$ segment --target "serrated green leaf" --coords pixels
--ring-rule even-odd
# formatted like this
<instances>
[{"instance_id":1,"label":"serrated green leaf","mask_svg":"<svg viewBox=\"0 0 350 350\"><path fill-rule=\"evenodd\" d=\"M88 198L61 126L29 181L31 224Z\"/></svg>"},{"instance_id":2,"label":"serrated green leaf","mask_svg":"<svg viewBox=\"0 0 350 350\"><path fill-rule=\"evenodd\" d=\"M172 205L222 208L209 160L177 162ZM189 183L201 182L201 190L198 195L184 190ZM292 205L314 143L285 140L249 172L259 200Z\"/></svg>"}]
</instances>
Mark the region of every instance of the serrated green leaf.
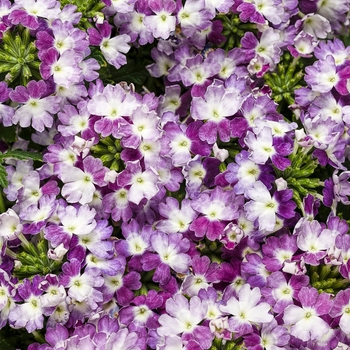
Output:
<instances>
[{"instance_id":1,"label":"serrated green leaf","mask_svg":"<svg viewBox=\"0 0 350 350\"><path fill-rule=\"evenodd\" d=\"M0 185L3 189L4 188L8 186L7 173L5 168L1 163L0 165Z\"/></svg>"},{"instance_id":2,"label":"serrated green leaf","mask_svg":"<svg viewBox=\"0 0 350 350\"><path fill-rule=\"evenodd\" d=\"M42 155L39 153L27 151L15 150L11 150L4 153L0 154L0 159L9 158L14 158L20 160L26 160L31 159L37 161L42 161Z\"/></svg>"}]
</instances>

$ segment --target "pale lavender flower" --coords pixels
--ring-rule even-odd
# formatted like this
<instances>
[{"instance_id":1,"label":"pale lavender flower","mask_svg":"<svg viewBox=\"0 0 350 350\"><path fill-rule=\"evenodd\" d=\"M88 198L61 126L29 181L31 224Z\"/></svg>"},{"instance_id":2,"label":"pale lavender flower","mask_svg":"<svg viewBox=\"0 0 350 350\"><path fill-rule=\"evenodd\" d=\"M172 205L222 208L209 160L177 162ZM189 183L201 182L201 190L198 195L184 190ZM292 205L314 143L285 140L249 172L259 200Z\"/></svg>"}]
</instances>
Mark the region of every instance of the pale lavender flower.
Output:
<instances>
[{"instance_id":1,"label":"pale lavender flower","mask_svg":"<svg viewBox=\"0 0 350 350\"><path fill-rule=\"evenodd\" d=\"M339 317L340 315L339 326L344 333L349 334L350 334L350 289L345 289L347 290L342 290L338 292L333 301L333 303L332 307L330 311L330 316L334 318Z\"/></svg>"},{"instance_id":2,"label":"pale lavender flower","mask_svg":"<svg viewBox=\"0 0 350 350\"><path fill-rule=\"evenodd\" d=\"M86 33L78 28L73 27L73 25L67 21L63 22L59 19L55 19L51 24L52 34L51 36L47 30L43 31L39 31L36 36L36 40L35 44L39 51L39 58L43 51L47 50L51 47L53 47L62 55L64 51L72 49L77 52L84 52L88 45L88 41L86 38Z\"/></svg>"},{"instance_id":3,"label":"pale lavender flower","mask_svg":"<svg viewBox=\"0 0 350 350\"><path fill-rule=\"evenodd\" d=\"M318 38L322 39L326 39L327 35L331 32L331 27L329 22L326 18L319 14L312 13L308 13L301 19L297 21L296 26L299 27L303 26L302 27L303 32L304 32L311 35L317 40Z\"/></svg>"},{"instance_id":4,"label":"pale lavender flower","mask_svg":"<svg viewBox=\"0 0 350 350\"><path fill-rule=\"evenodd\" d=\"M178 273L187 273L191 261L190 257L187 253L190 247L190 242L187 238L183 238L182 234L178 233L174 233L169 236L160 231L155 233L151 236L151 244L156 254L147 251L143 256L141 260L144 271L150 271L155 269L153 280L160 283L162 285L166 284L169 280L171 276L171 269Z\"/></svg>"},{"instance_id":5,"label":"pale lavender flower","mask_svg":"<svg viewBox=\"0 0 350 350\"><path fill-rule=\"evenodd\" d=\"M73 258L70 262L67 262L62 265L62 272L60 276L60 283L67 289L67 295L72 298L77 302L81 302L85 301L92 309L96 309L98 305L96 304L103 301L103 296L101 292L97 289L102 286L104 281L102 276L100 276L100 272L96 269L90 269L82 273L82 268L81 264L77 259Z\"/></svg>"},{"instance_id":6,"label":"pale lavender flower","mask_svg":"<svg viewBox=\"0 0 350 350\"><path fill-rule=\"evenodd\" d=\"M102 205L106 213L111 214L112 219L116 222L122 220L126 222L130 220L133 215L132 208L133 203L129 203L128 194L129 190L127 188L121 187L115 184L109 184L112 190L113 191L104 195L102 201Z\"/></svg>"},{"instance_id":7,"label":"pale lavender flower","mask_svg":"<svg viewBox=\"0 0 350 350\"><path fill-rule=\"evenodd\" d=\"M51 47L41 55L42 62L40 66L40 73L44 79L48 79L52 76L55 83L62 86L66 88L70 88L70 85L79 83L82 79L82 73L81 69L79 65L82 60L82 55L78 53L71 49L64 51L61 56L55 48Z\"/></svg>"},{"instance_id":8,"label":"pale lavender flower","mask_svg":"<svg viewBox=\"0 0 350 350\"><path fill-rule=\"evenodd\" d=\"M217 138L224 142L228 142L230 139L230 121L226 118L234 115L240 107L239 100L234 92L226 91L225 87L216 80L208 87L203 97L195 97L192 99L191 112L193 119L198 120L205 120L206 122L199 130L199 136L201 140L206 141L210 144L214 144L217 140Z\"/></svg>"},{"instance_id":9,"label":"pale lavender flower","mask_svg":"<svg viewBox=\"0 0 350 350\"><path fill-rule=\"evenodd\" d=\"M130 46L127 44L130 40L130 36L126 34L121 34L117 36L111 38L112 31L112 27L106 20L101 24L96 23L97 29L93 28L90 28L86 31L88 32L90 45L99 46L102 53L107 62L113 66L118 69L123 65L127 63L125 54L130 50Z\"/></svg>"},{"instance_id":10,"label":"pale lavender flower","mask_svg":"<svg viewBox=\"0 0 350 350\"><path fill-rule=\"evenodd\" d=\"M11 11L9 18L12 24L18 24L20 23L27 28L35 30L39 27L39 22L38 17L49 19L57 18L60 12L60 3L55 0L16 0L15 2L18 7Z\"/></svg>"},{"instance_id":11,"label":"pale lavender flower","mask_svg":"<svg viewBox=\"0 0 350 350\"><path fill-rule=\"evenodd\" d=\"M156 173L150 169L143 171L139 163L132 164L130 161L127 165L126 169L121 172L118 176L117 181L118 185L123 186L130 186L127 195L128 200L138 205L141 201L141 200L145 198L149 200L155 196L160 191L157 185L158 177Z\"/></svg>"},{"instance_id":12,"label":"pale lavender flower","mask_svg":"<svg viewBox=\"0 0 350 350\"><path fill-rule=\"evenodd\" d=\"M270 27L263 32L259 40L255 36L252 32L247 31L243 37L242 36L241 43L243 48L249 50L247 51L253 52L255 57L259 56L264 59L265 64L268 64L270 69L274 69L276 65L280 59L280 53L281 51L279 47L280 41L280 36L278 32L273 29Z\"/></svg>"},{"instance_id":13,"label":"pale lavender flower","mask_svg":"<svg viewBox=\"0 0 350 350\"><path fill-rule=\"evenodd\" d=\"M330 299L330 295L325 293L318 294L317 288L303 287L298 294L298 298L301 305L302 306L292 305L287 306L284 312L283 320L286 326L290 326L290 334L297 338L301 339L303 341L314 340L319 338L329 331L330 325L324 320L320 316L329 314L333 303Z\"/></svg>"},{"instance_id":14,"label":"pale lavender flower","mask_svg":"<svg viewBox=\"0 0 350 350\"><path fill-rule=\"evenodd\" d=\"M189 0L183 5L177 9L177 19L182 31L187 37L191 37L194 33L200 30L205 30L210 27L211 23L210 21L213 17L211 13L206 10L204 0L199 1L193 0Z\"/></svg>"},{"instance_id":15,"label":"pale lavender flower","mask_svg":"<svg viewBox=\"0 0 350 350\"><path fill-rule=\"evenodd\" d=\"M188 301L182 294L177 294L172 298L167 300L166 305L166 313L161 315L158 322L162 325L157 329L157 333L162 336L171 336L182 335L182 339L187 340L185 341L193 340L197 341L200 345L202 349L209 349L213 338L213 336L208 327L199 325L203 320L207 312L207 304L201 301L201 300L198 296L194 296Z\"/></svg>"},{"instance_id":16,"label":"pale lavender flower","mask_svg":"<svg viewBox=\"0 0 350 350\"><path fill-rule=\"evenodd\" d=\"M329 230L324 228L317 220L303 222L302 226L296 228L294 234L297 235L297 244L300 249L305 252L304 257L306 263L311 265L316 266L320 264L320 260L326 256L328 250L334 246L336 237L330 234Z\"/></svg>"},{"instance_id":17,"label":"pale lavender flower","mask_svg":"<svg viewBox=\"0 0 350 350\"><path fill-rule=\"evenodd\" d=\"M341 70L337 71L334 57L329 55L325 60L320 60L316 61L313 65L305 68L306 74L304 78L307 83L313 90L318 92L325 93L329 92L333 87L342 95L347 95L349 92L347 86L347 80L350 76L350 67L347 66Z\"/></svg>"},{"instance_id":18,"label":"pale lavender flower","mask_svg":"<svg viewBox=\"0 0 350 350\"><path fill-rule=\"evenodd\" d=\"M167 233L174 233L178 232L183 233L187 231L189 227L192 222L197 216L196 212L192 209L191 205L191 201L187 199L182 200L181 205L181 209L179 209L179 204L176 199L171 197L166 197L166 203L159 203L159 213L164 219L160 220L156 225L157 229Z\"/></svg>"},{"instance_id":19,"label":"pale lavender flower","mask_svg":"<svg viewBox=\"0 0 350 350\"><path fill-rule=\"evenodd\" d=\"M40 283L42 279L39 275L35 275L32 281L25 279L18 287L18 292L20 296L25 302L22 304L17 304L10 312L9 316L9 320L10 324L17 328L25 328L30 333L38 329L42 329L44 325L43 308L41 300L41 296L43 292L39 287Z\"/></svg>"},{"instance_id":20,"label":"pale lavender flower","mask_svg":"<svg viewBox=\"0 0 350 350\"><path fill-rule=\"evenodd\" d=\"M245 261L243 261L241 266L242 276L247 282L251 287L256 287L263 288L266 284L266 280L271 273L271 272L267 270L264 264L263 260L261 256L255 253L249 253L245 255Z\"/></svg>"},{"instance_id":21,"label":"pale lavender flower","mask_svg":"<svg viewBox=\"0 0 350 350\"><path fill-rule=\"evenodd\" d=\"M96 213L94 209L90 209L88 205L86 204L78 208L78 209L73 206L67 206L63 209L62 207L57 213L57 214L60 223L56 224L52 223L52 224L46 226L44 230L46 239L51 242L51 243L54 248L63 243L66 248L68 249L73 234L80 236L81 235L87 235L93 231L96 227L95 214Z\"/></svg>"},{"instance_id":22,"label":"pale lavender flower","mask_svg":"<svg viewBox=\"0 0 350 350\"><path fill-rule=\"evenodd\" d=\"M20 220L20 219L16 213L13 209L9 208L6 212L0 214L0 240L13 240L22 232L23 228L23 226Z\"/></svg>"},{"instance_id":23,"label":"pale lavender flower","mask_svg":"<svg viewBox=\"0 0 350 350\"><path fill-rule=\"evenodd\" d=\"M60 108L60 98L56 96L47 96L48 90L46 83L41 80L39 81L30 81L26 88L22 86L17 86L15 90L11 91L9 95L12 101L20 103L21 105L15 112L12 121L15 124L19 123L21 127L27 127L32 125L35 130L42 132L46 126L49 128L53 125L53 117L52 115L58 112Z\"/></svg>"},{"instance_id":24,"label":"pale lavender flower","mask_svg":"<svg viewBox=\"0 0 350 350\"><path fill-rule=\"evenodd\" d=\"M307 33L301 32L294 40L294 46L288 46L288 48L291 53L293 57L311 57L315 47L316 47L318 43L313 36Z\"/></svg>"},{"instance_id":25,"label":"pale lavender flower","mask_svg":"<svg viewBox=\"0 0 350 350\"><path fill-rule=\"evenodd\" d=\"M289 278L285 277L287 276L278 270L267 277L267 282L265 287L261 289L261 292L264 297L264 300L270 304L273 308L273 311L279 314L283 313L286 307L293 304L295 299L298 300L298 293L302 287L307 287L310 281L308 275L293 275Z\"/></svg>"},{"instance_id":26,"label":"pale lavender flower","mask_svg":"<svg viewBox=\"0 0 350 350\"><path fill-rule=\"evenodd\" d=\"M95 132L100 133L103 138L112 134L115 138L120 138L119 131L119 124L124 124L128 123L121 117L127 117L132 115L132 114L139 104L134 96L129 93L126 93L124 89L118 84L114 86L109 84L103 89L103 92L95 94L88 103L87 108L89 113L103 117L95 123Z\"/></svg>"},{"instance_id":27,"label":"pale lavender flower","mask_svg":"<svg viewBox=\"0 0 350 350\"><path fill-rule=\"evenodd\" d=\"M325 60L328 55L334 56L335 63L337 67L342 67L347 64L348 58L350 52L350 48L345 46L343 42L337 38L332 39L334 40L321 41L314 51L315 56L320 60Z\"/></svg>"},{"instance_id":28,"label":"pale lavender flower","mask_svg":"<svg viewBox=\"0 0 350 350\"><path fill-rule=\"evenodd\" d=\"M247 22L249 19L249 22L261 24L265 24L266 21L265 18L273 24L277 25L281 23L284 16L284 12L283 3L281 0L255 0L251 1L244 1L236 8L240 13L240 18L243 22Z\"/></svg>"},{"instance_id":29,"label":"pale lavender flower","mask_svg":"<svg viewBox=\"0 0 350 350\"><path fill-rule=\"evenodd\" d=\"M266 186L261 181L257 181L247 192L247 195L252 199L250 202L246 203L244 207L247 214L247 218L250 220L258 220L260 230L273 231L276 225L277 216L284 218L293 218L295 215L294 209L296 208L296 204L292 201L293 191L289 189L279 191L275 191L272 197Z\"/></svg>"},{"instance_id":30,"label":"pale lavender flower","mask_svg":"<svg viewBox=\"0 0 350 350\"><path fill-rule=\"evenodd\" d=\"M224 190L218 186L211 192L203 192L197 199L192 201L191 205L198 213L203 214L192 222L189 228L194 232L196 236L201 238L205 236L212 241L221 238L224 228L228 222L238 217L238 207L242 202L241 197L235 197L234 191Z\"/></svg>"},{"instance_id":31,"label":"pale lavender flower","mask_svg":"<svg viewBox=\"0 0 350 350\"><path fill-rule=\"evenodd\" d=\"M176 8L176 3L172 0L156 0L149 3L149 7L153 12L154 14L146 16L144 19L144 22L148 30L153 34L154 38L158 38L167 39L171 32L175 30L176 18L172 15Z\"/></svg>"},{"instance_id":32,"label":"pale lavender flower","mask_svg":"<svg viewBox=\"0 0 350 350\"><path fill-rule=\"evenodd\" d=\"M287 329L283 325L278 325L277 321L274 319L269 323L264 323L261 328L260 335L254 333L245 337L244 342L248 350L266 349L267 350L281 350L285 349L289 342L290 336Z\"/></svg>"},{"instance_id":33,"label":"pale lavender flower","mask_svg":"<svg viewBox=\"0 0 350 350\"><path fill-rule=\"evenodd\" d=\"M93 200L93 195L96 188L95 186L102 186L106 184L104 179L107 169L103 165L101 160L89 155L82 161L83 170L75 166L70 166L63 163L57 165L58 176L64 184L61 192L68 202L73 203L87 204Z\"/></svg>"},{"instance_id":34,"label":"pale lavender flower","mask_svg":"<svg viewBox=\"0 0 350 350\"><path fill-rule=\"evenodd\" d=\"M285 157L292 153L293 149L293 145L290 139L286 136L282 138L280 137L273 136L271 127L265 126L259 132L258 129L256 135L252 132L248 131L246 136L244 140L246 144L249 148L251 153L250 159L258 164L265 164L269 158L276 167L281 170L285 170L289 165L290 167L291 161Z\"/></svg>"},{"instance_id":35,"label":"pale lavender flower","mask_svg":"<svg viewBox=\"0 0 350 350\"><path fill-rule=\"evenodd\" d=\"M8 320L9 314L17 305L14 301L21 301L21 298L17 295L15 287L15 283L17 282L13 277L9 276L8 272L7 272L0 268L0 330L7 324Z\"/></svg>"},{"instance_id":36,"label":"pale lavender flower","mask_svg":"<svg viewBox=\"0 0 350 350\"><path fill-rule=\"evenodd\" d=\"M257 324L258 325L271 322L273 318L273 315L269 313L270 305L265 302L261 302L261 296L260 289L257 287L251 289L248 283L246 284L239 290L237 298L232 296L226 303L226 305L220 305L219 308L224 314L231 315L228 320L230 332L235 332L237 337L249 333L253 331L253 325Z\"/></svg>"},{"instance_id":37,"label":"pale lavender flower","mask_svg":"<svg viewBox=\"0 0 350 350\"><path fill-rule=\"evenodd\" d=\"M12 119L15 112L14 108L5 104L2 103L5 102L9 99L9 95L12 90L13 89L8 88L7 83L5 82L0 82L0 121L5 127L13 125L12 124Z\"/></svg>"}]
</instances>

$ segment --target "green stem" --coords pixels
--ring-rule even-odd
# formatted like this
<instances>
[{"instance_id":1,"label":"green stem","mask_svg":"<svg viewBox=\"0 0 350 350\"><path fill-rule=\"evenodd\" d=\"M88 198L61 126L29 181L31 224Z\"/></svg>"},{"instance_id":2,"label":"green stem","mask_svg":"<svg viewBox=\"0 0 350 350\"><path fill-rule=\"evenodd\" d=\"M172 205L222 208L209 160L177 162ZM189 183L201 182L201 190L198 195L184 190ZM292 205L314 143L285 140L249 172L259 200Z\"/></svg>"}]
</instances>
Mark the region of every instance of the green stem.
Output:
<instances>
[{"instance_id":1,"label":"green stem","mask_svg":"<svg viewBox=\"0 0 350 350\"><path fill-rule=\"evenodd\" d=\"M3 192L0 186L0 214L5 212L6 210L5 204L3 196Z\"/></svg>"}]
</instances>

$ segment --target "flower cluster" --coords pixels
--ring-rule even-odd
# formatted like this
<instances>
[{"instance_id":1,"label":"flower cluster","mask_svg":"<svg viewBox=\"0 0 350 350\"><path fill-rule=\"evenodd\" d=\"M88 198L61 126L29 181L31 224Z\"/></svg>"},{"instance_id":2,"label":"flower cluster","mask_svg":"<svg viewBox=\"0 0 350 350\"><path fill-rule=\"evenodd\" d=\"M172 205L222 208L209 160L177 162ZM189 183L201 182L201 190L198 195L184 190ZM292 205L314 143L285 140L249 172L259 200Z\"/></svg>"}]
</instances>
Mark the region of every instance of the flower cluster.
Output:
<instances>
[{"instance_id":1,"label":"flower cluster","mask_svg":"<svg viewBox=\"0 0 350 350\"><path fill-rule=\"evenodd\" d=\"M0 345L33 350L76 349L173 350L344 349L350 346L350 179L350 51L348 41L350 5L349 1L261 0L86 0L0 0Z\"/></svg>"}]
</instances>

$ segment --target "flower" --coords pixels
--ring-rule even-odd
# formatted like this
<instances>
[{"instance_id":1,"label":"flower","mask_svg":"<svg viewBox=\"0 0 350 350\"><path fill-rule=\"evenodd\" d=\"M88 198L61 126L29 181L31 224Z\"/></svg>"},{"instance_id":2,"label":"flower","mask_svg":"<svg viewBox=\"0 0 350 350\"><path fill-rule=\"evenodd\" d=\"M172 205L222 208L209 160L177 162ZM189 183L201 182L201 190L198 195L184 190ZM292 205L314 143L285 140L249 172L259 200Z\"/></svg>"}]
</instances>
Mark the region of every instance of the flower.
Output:
<instances>
[{"instance_id":1,"label":"flower","mask_svg":"<svg viewBox=\"0 0 350 350\"><path fill-rule=\"evenodd\" d=\"M252 327L253 324L259 324L271 322L273 318L272 314L269 314L270 306L264 302L260 302L261 295L258 287L251 289L249 284L245 284L238 292L238 298L232 296L225 304L218 307L224 313L233 316L228 319L229 326L229 330L236 333L236 337L252 332L253 328Z\"/></svg>"},{"instance_id":2,"label":"flower","mask_svg":"<svg viewBox=\"0 0 350 350\"><path fill-rule=\"evenodd\" d=\"M332 302L330 299L330 295L325 293L318 294L318 291L314 288L304 287L299 291L298 296L301 306L294 305L290 305L285 308L283 319L285 324L291 326L290 334L304 341L319 339L323 334L327 333L330 328L329 324L319 316L328 314L332 306Z\"/></svg>"}]
</instances>

